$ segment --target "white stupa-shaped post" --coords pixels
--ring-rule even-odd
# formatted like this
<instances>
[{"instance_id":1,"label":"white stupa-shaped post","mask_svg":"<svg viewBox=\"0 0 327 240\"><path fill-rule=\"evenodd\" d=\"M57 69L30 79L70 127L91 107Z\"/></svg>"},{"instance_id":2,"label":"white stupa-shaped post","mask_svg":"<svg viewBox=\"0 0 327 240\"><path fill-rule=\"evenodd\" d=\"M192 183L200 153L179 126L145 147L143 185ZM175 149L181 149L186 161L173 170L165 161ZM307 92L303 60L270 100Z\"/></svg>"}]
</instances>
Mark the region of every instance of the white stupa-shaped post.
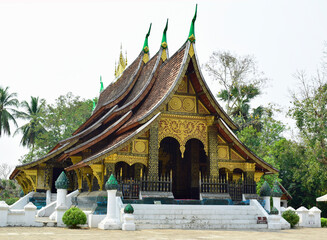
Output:
<instances>
[{"instance_id":1,"label":"white stupa-shaped post","mask_svg":"<svg viewBox=\"0 0 327 240\"><path fill-rule=\"evenodd\" d=\"M116 197L116 193L118 188L118 183L116 179L112 173L110 177L108 180L105 185L107 192L108 199L107 200L107 216L98 224L98 228L106 230L113 229L121 229L121 223L118 216L117 215L116 207L117 207Z\"/></svg>"},{"instance_id":2,"label":"white stupa-shaped post","mask_svg":"<svg viewBox=\"0 0 327 240\"><path fill-rule=\"evenodd\" d=\"M67 190L69 183L68 179L64 171L63 171L58 178L55 183L55 187L57 188L57 202L55 210L55 219L57 223L57 226L65 226L65 225L62 220L62 218L67 209L68 209L66 205L66 200Z\"/></svg>"}]
</instances>

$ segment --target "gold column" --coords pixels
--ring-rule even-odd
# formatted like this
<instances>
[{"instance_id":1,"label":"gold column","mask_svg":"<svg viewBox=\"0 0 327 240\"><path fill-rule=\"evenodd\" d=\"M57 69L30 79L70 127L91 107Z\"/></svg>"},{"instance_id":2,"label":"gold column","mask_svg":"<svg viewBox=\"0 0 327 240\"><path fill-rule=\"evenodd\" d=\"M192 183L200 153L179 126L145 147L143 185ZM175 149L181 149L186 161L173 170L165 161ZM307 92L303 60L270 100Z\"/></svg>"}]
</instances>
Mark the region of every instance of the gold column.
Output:
<instances>
[{"instance_id":1,"label":"gold column","mask_svg":"<svg viewBox=\"0 0 327 240\"><path fill-rule=\"evenodd\" d=\"M149 145L149 156L148 173L149 177L153 177L157 178L158 176L159 156L159 152L158 133L158 125L156 125L150 128Z\"/></svg>"}]
</instances>

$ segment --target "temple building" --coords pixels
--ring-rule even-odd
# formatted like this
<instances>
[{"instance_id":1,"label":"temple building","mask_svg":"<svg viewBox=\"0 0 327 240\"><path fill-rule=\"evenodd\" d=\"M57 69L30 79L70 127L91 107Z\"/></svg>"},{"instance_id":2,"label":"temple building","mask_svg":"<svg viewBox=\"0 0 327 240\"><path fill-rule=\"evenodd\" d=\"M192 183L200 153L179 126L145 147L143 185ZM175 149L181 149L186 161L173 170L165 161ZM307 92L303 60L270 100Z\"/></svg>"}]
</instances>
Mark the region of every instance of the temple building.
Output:
<instances>
[{"instance_id":1,"label":"temple building","mask_svg":"<svg viewBox=\"0 0 327 240\"><path fill-rule=\"evenodd\" d=\"M61 172L65 171L70 183L69 191L78 189L82 192L104 190L104 184L112 173L116 176L123 198L142 198L142 192L168 193L168 196L178 199L201 199L204 194L212 194L213 197L222 194L228 195L234 200L241 200L243 194L256 194L256 184L264 174L273 174L279 171L258 157L240 141L234 133L238 128L217 101L211 92L202 74L196 51L196 40L194 32L195 13L187 40L173 55L169 56L167 37L168 20L164 30L161 45L155 54L151 55L148 43L151 27L146 35L143 47L138 56L127 66L127 58L121 54L119 62L115 69L116 80L104 89L100 94L98 102L91 116L70 137L58 143L48 154L32 162L17 166L11 174L10 179L16 179L26 193L31 191L44 192L49 191L56 192L55 181Z\"/></svg>"}]
</instances>

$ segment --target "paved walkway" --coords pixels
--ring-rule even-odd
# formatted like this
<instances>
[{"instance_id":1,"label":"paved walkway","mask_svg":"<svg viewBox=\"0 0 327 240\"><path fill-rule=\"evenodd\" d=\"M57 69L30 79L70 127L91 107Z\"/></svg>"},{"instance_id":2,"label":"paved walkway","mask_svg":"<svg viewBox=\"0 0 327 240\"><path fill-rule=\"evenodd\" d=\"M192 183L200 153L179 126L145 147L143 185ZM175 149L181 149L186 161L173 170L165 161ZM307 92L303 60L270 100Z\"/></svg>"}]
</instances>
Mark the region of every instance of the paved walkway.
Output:
<instances>
[{"instance_id":1,"label":"paved walkway","mask_svg":"<svg viewBox=\"0 0 327 240\"><path fill-rule=\"evenodd\" d=\"M0 228L0 240L51 240L55 239L66 240L88 240L117 239L121 240L142 239L193 239L219 239L234 240L238 239L261 240L274 240L278 239L297 240L312 240L325 239L327 236L327 228L321 228L317 229L311 228L305 228L276 231L270 231L264 230L260 231L254 230L247 230L243 231L237 230L145 230L126 232L128 231L120 231L92 229L78 229L54 228L46 227L42 228L16 227L8 227L4 228Z\"/></svg>"}]
</instances>

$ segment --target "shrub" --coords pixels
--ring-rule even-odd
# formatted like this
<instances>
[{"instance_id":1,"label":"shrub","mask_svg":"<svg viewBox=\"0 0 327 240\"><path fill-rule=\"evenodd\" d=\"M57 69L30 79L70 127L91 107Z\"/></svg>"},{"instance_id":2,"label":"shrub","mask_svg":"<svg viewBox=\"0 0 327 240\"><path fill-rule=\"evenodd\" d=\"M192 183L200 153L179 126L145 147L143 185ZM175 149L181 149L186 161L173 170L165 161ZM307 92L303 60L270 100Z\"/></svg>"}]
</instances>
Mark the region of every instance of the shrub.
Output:
<instances>
[{"instance_id":1,"label":"shrub","mask_svg":"<svg viewBox=\"0 0 327 240\"><path fill-rule=\"evenodd\" d=\"M327 227L327 218L321 218L321 227Z\"/></svg>"},{"instance_id":2,"label":"shrub","mask_svg":"<svg viewBox=\"0 0 327 240\"><path fill-rule=\"evenodd\" d=\"M288 222L289 222L292 228L299 222L299 216L295 213L297 212L290 210L286 210L288 211L283 212L282 217Z\"/></svg>"},{"instance_id":3,"label":"shrub","mask_svg":"<svg viewBox=\"0 0 327 240\"><path fill-rule=\"evenodd\" d=\"M78 208L77 207L73 207L66 211L63 216L62 219L64 223L65 224L70 228L75 228L80 224L85 224L86 222L86 216L84 212Z\"/></svg>"},{"instance_id":4,"label":"shrub","mask_svg":"<svg viewBox=\"0 0 327 240\"><path fill-rule=\"evenodd\" d=\"M11 205L16 202L19 198L15 197L11 198L9 198L4 201L9 205Z\"/></svg>"}]
</instances>

